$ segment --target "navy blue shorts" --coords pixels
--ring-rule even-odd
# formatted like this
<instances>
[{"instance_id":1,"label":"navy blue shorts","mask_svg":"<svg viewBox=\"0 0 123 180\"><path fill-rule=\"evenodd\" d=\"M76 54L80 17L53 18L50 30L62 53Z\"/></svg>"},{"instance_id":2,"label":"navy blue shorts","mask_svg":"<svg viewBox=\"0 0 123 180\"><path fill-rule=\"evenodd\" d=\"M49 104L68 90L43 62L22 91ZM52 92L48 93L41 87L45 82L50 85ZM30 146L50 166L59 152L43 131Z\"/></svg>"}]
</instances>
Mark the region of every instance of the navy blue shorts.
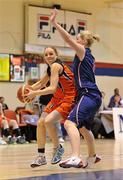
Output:
<instances>
[{"instance_id":1,"label":"navy blue shorts","mask_svg":"<svg viewBox=\"0 0 123 180\"><path fill-rule=\"evenodd\" d=\"M94 117L100 106L102 101L101 102L101 98L100 95L96 94L86 95L87 94L83 95L77 103L69 114L68 119L69 120L75 123L76 123L78 128L85 127L89 130L91 129L91 125L92 121L94 118Z\"/></svg>"}]
</instances>

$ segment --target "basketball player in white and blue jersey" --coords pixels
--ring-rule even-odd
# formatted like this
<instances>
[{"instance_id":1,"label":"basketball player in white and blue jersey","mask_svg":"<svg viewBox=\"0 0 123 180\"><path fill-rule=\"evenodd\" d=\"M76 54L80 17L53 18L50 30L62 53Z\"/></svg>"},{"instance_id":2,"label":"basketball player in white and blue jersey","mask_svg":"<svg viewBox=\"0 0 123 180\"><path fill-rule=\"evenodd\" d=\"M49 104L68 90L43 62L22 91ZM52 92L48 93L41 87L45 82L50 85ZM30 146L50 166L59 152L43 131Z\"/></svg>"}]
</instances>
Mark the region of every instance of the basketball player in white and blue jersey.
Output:
<instances>
[{"instance_id":1,"label":"basketball player in white and blue jersey","mask_svg":"<svg viewBox=\"0 0 123 180\"><path fill-rule=\"evenodd\" d=\"M65 129L66 129L69 136L72 149L72 154L70 158L66 160L61 162L59 165L64 168L77 167L79 168L82 167L84 168L90 166L90 165L100 161L102 159L95 153L94 137L91 131L91 124L95 115L99 108L101 104L101 94L96 84L95 79L94 70L95 60L91 52L90 48L94 41L95 40L99 40L99 37L95 35L92 35L92 33L88 31L84 31L80 34L78 34L76 40L73 39L70 34L59 25L56 21L57 10L55 9L54 9L51 14L51 15L50 19L53 25L59 32L61 36L70 46L75 52L76 53L74 58L73 65L73 69L77 91L78 91L77 102L73 109L70 113L66 121L65 122ZM80 133L81 133L87 143L88 151L88 157L86 161L84 163L80 157Z\"/></svg>"}]
</instances>

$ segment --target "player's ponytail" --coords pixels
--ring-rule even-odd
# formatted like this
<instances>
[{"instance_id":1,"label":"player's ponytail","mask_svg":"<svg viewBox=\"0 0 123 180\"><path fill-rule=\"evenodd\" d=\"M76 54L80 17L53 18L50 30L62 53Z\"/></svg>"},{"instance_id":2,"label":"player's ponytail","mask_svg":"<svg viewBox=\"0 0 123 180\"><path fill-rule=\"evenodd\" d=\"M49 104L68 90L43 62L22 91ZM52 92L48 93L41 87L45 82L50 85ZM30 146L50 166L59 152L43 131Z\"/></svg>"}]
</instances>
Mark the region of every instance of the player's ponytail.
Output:
<instances>
[{"instance_id":1,"label":"player's ponytail","mask_svg":"<svg viewBox=\"0 0 123 180\"><path fill-rule=\"evenodd\" d=\"M99 41L100 41L100 39L99 35L93 35L90 31L86 30L84 31L82 31L80 35L82 39L86 39L86 43L87 41L86 46L87 47L91 47L91 46L94 42L94 40Z\"/></svg>"},{"instance_id":2,"label":"player's ponytail","mask_svg":"<svg viewBox=\"0 0 123 180\"><path fill-rule=\"evenodd\" d=\"M95 34L94 36L93 34L93 39L97 41L98 43L100 40L100 39L99 35Z\"/></svg>"}]
</instances>

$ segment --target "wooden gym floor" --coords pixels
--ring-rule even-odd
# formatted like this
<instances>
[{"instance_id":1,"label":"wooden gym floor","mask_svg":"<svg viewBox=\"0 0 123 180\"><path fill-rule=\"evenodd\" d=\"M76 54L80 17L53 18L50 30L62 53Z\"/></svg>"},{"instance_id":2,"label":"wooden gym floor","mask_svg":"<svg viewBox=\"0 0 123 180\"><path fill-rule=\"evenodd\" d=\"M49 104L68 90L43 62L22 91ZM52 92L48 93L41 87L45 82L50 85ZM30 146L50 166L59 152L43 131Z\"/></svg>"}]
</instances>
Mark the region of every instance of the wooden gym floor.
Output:
<instances>
[{"instance_id":1,"label":"wooden gym floor","mask_svg":"<svg viewBox=\"0 0 123 180\"><path fill-rule=\"evenodd\" d=\"M56 165L51 165L50 162L52 155L52 144L47 142L46 149L47 161L47 165L33 169L29 165L36 156L37 151L37 145L35 144L13 145L0 145L0 179L3 180L38 180L123 180L123 147L122 140L120 141L113 140L99 139L101 140L96 140L96 149L98 154L102 156L102 160L101 162L96 164L92 167L87 169L81 169L83 168L78 169L72 168L68 169L64 169L60 168L58 164ZM64 143L65 153L63 157L63 159L69 157L70 151L70 145L69 141L68 141ZM81 148L83 157L86 158L87 154L86 144L85 143L83 139L81 141Z\"/></svg>"}]
</instances>

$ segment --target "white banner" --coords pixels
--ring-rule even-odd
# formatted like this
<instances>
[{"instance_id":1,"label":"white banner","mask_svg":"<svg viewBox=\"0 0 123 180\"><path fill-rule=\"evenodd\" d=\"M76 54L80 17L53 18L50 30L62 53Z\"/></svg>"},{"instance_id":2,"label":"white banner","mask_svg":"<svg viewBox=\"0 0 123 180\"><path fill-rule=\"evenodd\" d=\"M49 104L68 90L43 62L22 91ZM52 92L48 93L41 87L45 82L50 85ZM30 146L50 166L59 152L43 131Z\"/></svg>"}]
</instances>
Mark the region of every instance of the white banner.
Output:
<instances>
[{"instance_id":1,"label":"white banner","mask_svg":"<svg viewBox=\"0 0 123 180\"><path fill-rule=\"evenodd\" d=\"M41 46L49 46L64 47L68 47L60 36L56 29L53 27L50 21L50 16L52 9L39 7L33 6L28 6L27 10L26 11L26 27L25 31L26 33L25 51L28 50L30 45L32 48L32 45L36 47ZM73 12L61 10L60 9L56 21L62 26L75 38L77 34L83 30L87 29L87 23L88 25L90 15L86 14ZM27 50L26 48L27 46L28 48ZM36 50L35 48L32 50Z\"/></svg>"}]
</instances>

